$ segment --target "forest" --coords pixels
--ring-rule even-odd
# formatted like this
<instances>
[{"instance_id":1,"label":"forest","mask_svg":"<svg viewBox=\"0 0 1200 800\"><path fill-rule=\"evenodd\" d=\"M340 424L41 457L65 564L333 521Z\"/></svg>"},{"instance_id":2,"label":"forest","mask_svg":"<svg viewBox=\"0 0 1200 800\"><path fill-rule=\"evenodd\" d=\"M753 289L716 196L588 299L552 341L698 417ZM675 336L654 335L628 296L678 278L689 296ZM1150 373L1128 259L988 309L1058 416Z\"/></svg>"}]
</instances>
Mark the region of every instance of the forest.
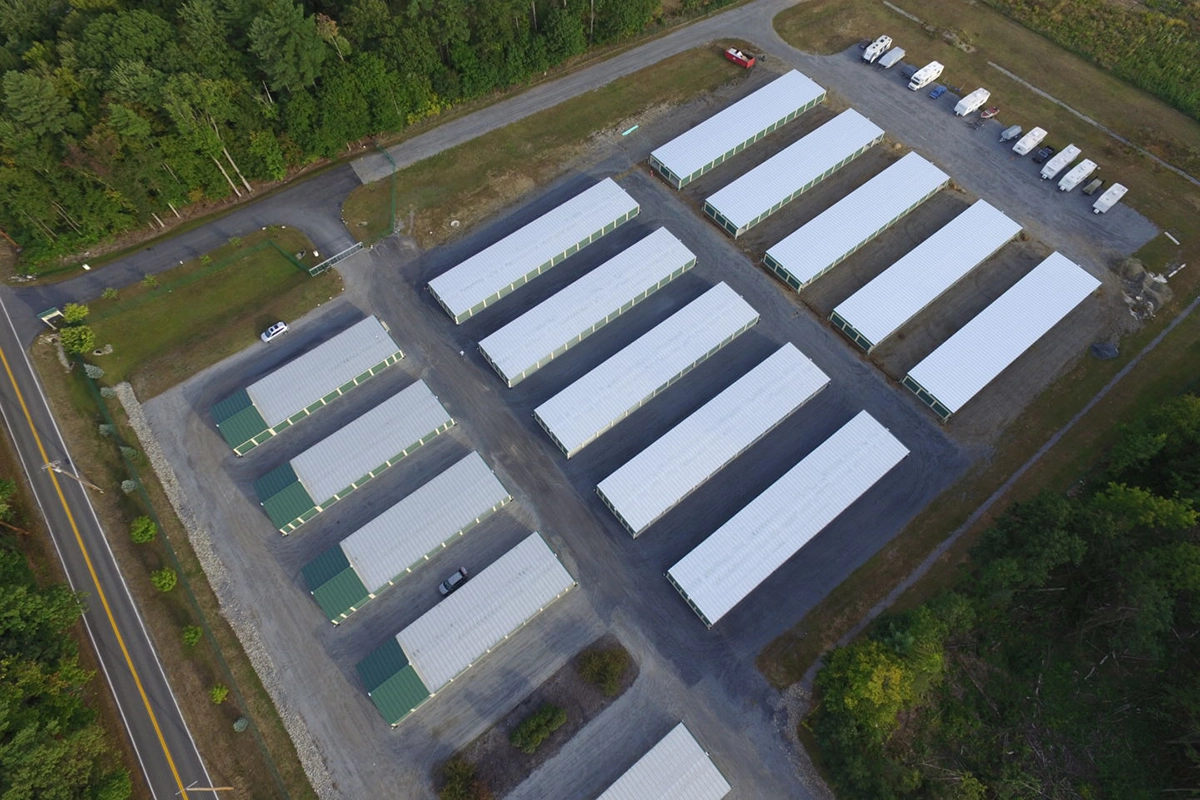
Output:
<instances>
[{"instance_id":1,"label":"forest","mask_svg":"<svg viewBox=\"0 0 1200 800\"><path fill-rule=\"evenodd\" d=\"M0 536L0 796L9 800L126 800L132 793L131 779L84 700L85 692L97 689L93 675L79 666L77 645L71 634L82 613L81 601L65 584L37 585L11 523L16 483L0 479L0 517L6 532Z\"/></svg>"},{"instance_id":2,"label":"forest","mask_svg":"<svg viewBox=\"0 0 1200 800\"><path fill-rule=\"evenodd\" d=\"M393 133L461 102L528 80L585 51L636 35L662 16L660 0L306 0L75 0L0 0L0 231L20 249L26 271L141 225L159 226L188 205L250 194L255 183L281 180L297 167L345 152L349 144L369 136ZM677 13L691 14L731 0L684 0Z\"/></svg>"},{"instance_id":3,"label":"forest","mask_svg":"<svg viewBox=\"0 0 1200 800\"><path fill-rule=\"evenodd\" d=\"M1170 399L1125 428L1097 471L1064 495L1047 492L1011 507L980 540L955 587L910 610L879 619L862 640L830 653L816 683L818 702L805 723L818 743L820 760L842 798L951 798L971 800L1044 797L1129 800L1196 796L1200 791L1200 545L1195 505L1200 496L1200 397L1186 395Z\"/></svg>"}]
</instances>

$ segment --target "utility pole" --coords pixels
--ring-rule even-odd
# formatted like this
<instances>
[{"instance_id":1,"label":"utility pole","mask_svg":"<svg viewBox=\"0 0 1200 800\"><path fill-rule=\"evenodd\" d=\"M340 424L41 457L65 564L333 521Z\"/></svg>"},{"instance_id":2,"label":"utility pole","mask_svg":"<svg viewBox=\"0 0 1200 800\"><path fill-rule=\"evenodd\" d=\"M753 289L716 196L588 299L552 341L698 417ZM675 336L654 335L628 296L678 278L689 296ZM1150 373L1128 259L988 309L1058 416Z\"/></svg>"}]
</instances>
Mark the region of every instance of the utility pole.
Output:
<instances>
[{"instance_id":1,"label":"utility pole","mask_svg":"<svg viewBox=\"0 0 1200 800\"><path fill-rule=\"evenodd\" d=\"M63 469L60 461L56 460L46 463L41 469L48 470L71 478L82 485L93 489L104 495L103 489L80 476L79 474L69 471Z\"/></svg>"}]
</instances>

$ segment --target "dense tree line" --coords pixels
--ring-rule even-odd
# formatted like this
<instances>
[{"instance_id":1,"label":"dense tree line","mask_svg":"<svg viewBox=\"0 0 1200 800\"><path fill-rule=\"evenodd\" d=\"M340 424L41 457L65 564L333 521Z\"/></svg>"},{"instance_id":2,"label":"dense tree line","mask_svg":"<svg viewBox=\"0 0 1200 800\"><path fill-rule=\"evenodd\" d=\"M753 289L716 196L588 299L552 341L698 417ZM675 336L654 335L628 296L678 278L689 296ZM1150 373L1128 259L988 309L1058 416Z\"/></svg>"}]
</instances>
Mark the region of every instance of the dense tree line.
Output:
<instances>
[{"instance_id":1,"label":"dense tree line","mask_svg":"<svg viewBox=\"0 0 1200 800\"><path fill-rule=\"evenodd\" d=\"M1195 795L1200 784L1200 537L1195 506L1200 497L1200 397L1184 396L1170 400L1123 432L1100 473L1067 496L1046 493L1011 508L973 549L969 571L954 589L910 611L879 620L864 640L831 653L817 679L818 705L808 721L836 786L845 798L1118 798L1122 800Z\"/></svg>"},{"instance_id":2,"label":"dense tree line","mask_svg":"<svg viewBox=\"0 0 1200 800\"><path fill-rule=\"evenodd\" d=\"M10 533L0 538L0 797L10 800L126 800L132 792L129 774L122 769L92 711L83 703L83 695L92 677L78 665L76 644L69 632L81 616L80 600L63 583L39 588L22 553L15 548ZM10 501L16 488L12 481L0 480L0 517L12 531Z\"/></svg>"},{"instance_id":3,"label":"dense tree line","mask_svg":"<svg viewBox=\"0 0 1200 800\"><path fill-rule=\"evenodd\" d=\"M660 0L306 0L105 0L0 0L0 227L23 248L26 263L37 264L172 213L187 204L249 193L252 181L282 179L290 169L316 158L333 156L361 137L399 130L454 103L529 79L585 50L635 34L661 13ZM686 9L723 4L729 0L687 0Z\"/></svg>"}]
</instances>

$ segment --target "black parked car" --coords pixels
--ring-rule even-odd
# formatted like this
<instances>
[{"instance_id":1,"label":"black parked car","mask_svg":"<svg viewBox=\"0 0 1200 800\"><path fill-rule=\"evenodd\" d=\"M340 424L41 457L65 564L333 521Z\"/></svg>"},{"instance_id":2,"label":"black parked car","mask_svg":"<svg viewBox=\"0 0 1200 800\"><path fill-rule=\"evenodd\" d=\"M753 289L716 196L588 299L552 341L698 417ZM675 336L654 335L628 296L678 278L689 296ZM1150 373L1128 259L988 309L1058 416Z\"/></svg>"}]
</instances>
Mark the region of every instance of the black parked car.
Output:
<instances>
[{"instance_id":1,"label":"black parked car","mask_svg":"<svg viewBox=\"0 0 1200 800\"><path fill-rule=\"evenodd\" d=\"M1050 146L1046 146L1037 151L1033 158L1034 163L1041 164L1045 162L1053 156L1056 151L1056 148Z\"/></svg>"}]
</instances>

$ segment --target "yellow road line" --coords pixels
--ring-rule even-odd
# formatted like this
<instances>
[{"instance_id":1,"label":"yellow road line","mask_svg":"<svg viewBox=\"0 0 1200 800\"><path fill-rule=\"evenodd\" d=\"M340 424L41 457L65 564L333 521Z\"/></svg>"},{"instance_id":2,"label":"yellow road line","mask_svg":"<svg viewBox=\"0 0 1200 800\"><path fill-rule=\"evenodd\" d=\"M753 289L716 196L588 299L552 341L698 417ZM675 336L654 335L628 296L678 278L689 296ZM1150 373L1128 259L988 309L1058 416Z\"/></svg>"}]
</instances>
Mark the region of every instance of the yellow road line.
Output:
<instances>
[{"instance_id":1,"label":"yellow road line","mask_svg":"<svg viewBox=\"0 0 1200 800\"><path fill-rule=\"evenodd\" d=\"M182 798L186 800L188 796L142 683L130 655L100 583L89 554L54 471L47 470L76 538L99 598L145 707ZM29 428L37 445L43 464L49 464L49 459L3 349L0 347L0 359L12 385Z\"/></svg>"}]
</instances>

